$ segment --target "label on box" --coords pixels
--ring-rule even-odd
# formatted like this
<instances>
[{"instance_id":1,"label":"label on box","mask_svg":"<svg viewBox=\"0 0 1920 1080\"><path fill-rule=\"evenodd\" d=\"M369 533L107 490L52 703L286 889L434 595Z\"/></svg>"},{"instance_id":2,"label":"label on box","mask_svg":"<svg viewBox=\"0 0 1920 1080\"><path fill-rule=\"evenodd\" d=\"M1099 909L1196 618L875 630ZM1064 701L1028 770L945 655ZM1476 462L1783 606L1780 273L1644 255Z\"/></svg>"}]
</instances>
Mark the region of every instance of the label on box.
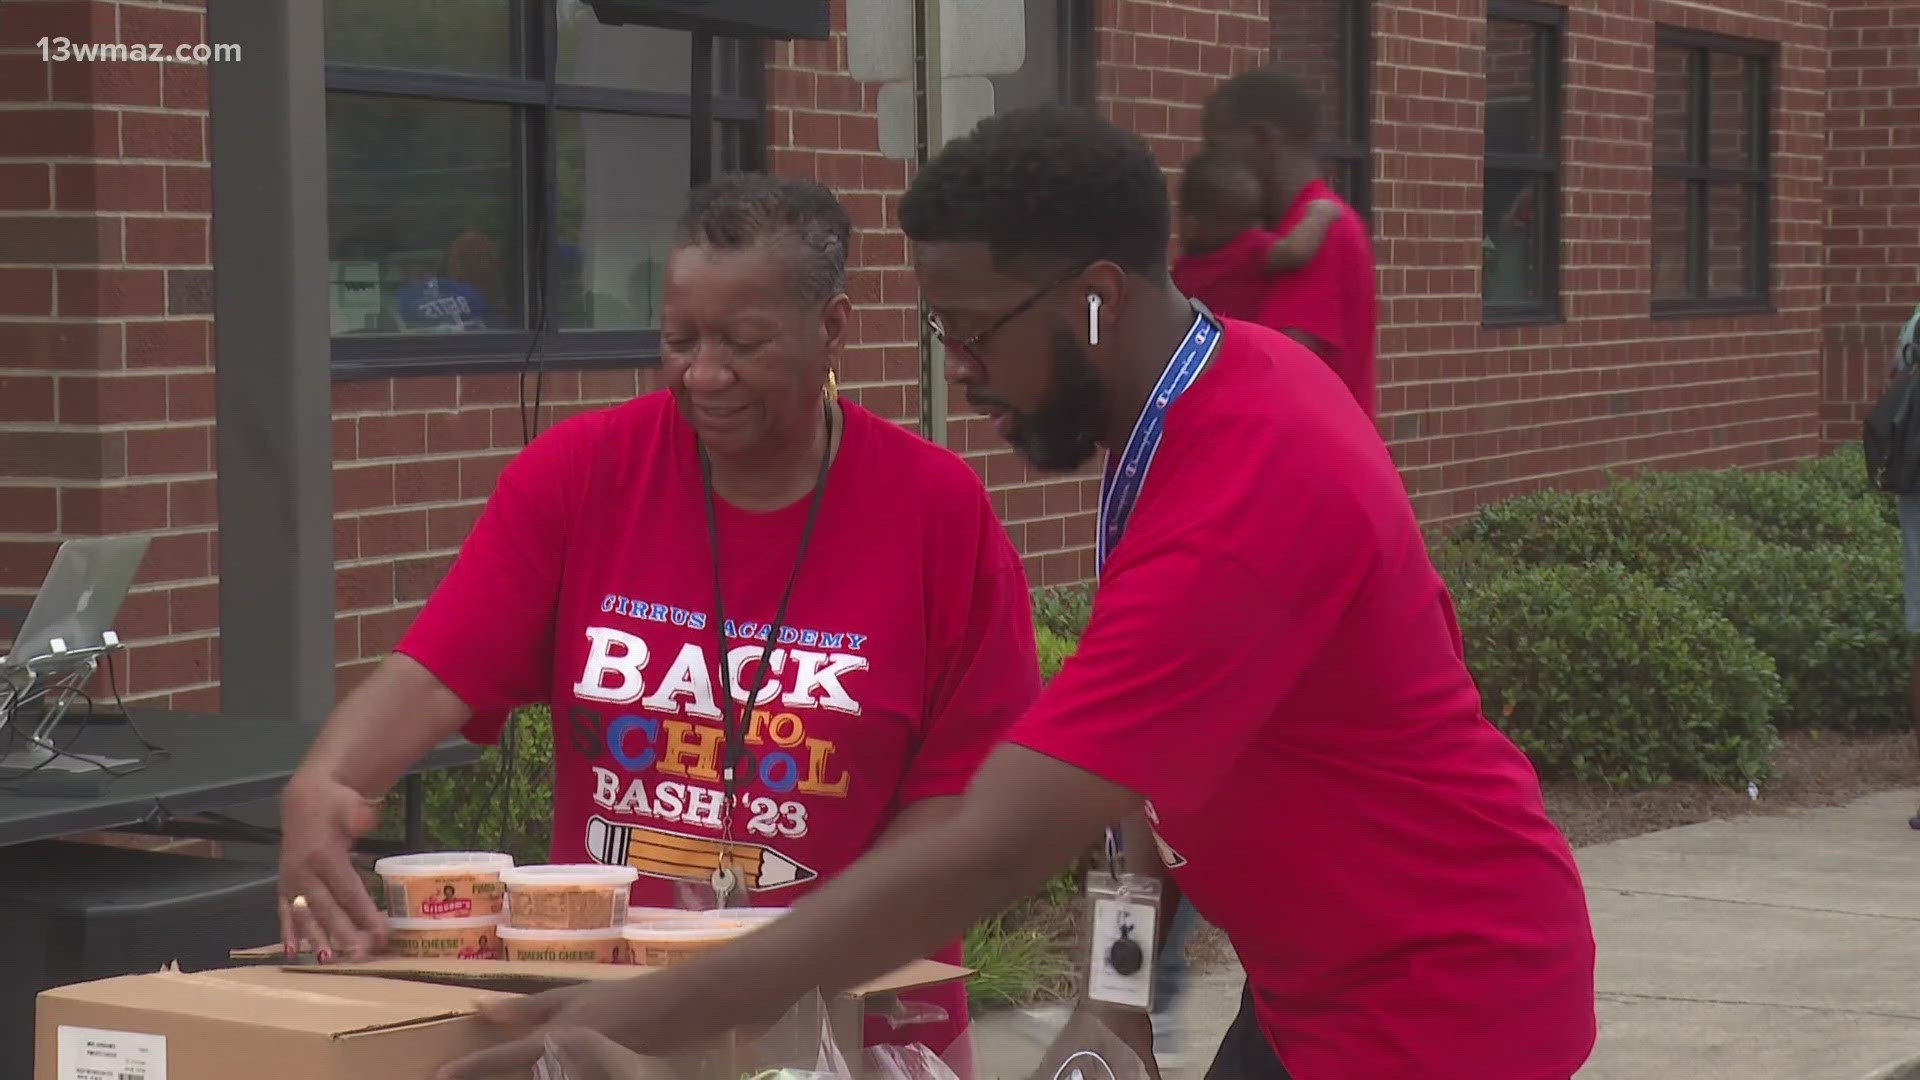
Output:
<instances>
[{"instance_id":1,"label":"label on box","mask_svg":"<svg viewBox=\"0 0 1920 1080\"><path fill-rule=\"evenodd\" d=\"M164 1036L142 1033L115 1031L60 1025L57 1030L57 1055L56 1080L166 1080L166 1040Z\"/></svg>"}]
</instances>

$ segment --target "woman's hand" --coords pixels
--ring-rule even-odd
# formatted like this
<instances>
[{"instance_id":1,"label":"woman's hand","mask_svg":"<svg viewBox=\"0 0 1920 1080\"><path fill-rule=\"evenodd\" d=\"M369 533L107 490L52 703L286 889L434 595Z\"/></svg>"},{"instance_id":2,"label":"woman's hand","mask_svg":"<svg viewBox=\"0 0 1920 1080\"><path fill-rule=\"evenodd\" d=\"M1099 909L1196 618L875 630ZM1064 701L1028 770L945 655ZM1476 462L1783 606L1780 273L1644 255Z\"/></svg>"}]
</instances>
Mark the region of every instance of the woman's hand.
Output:
<instances>
[{"instance_id":1,"label":"woman's hand","mask_svg":"<svg viewBox=\"0 0 1920 1080\"><path fill-rule=\"evenodd\" d=\"M283 792L281 861L278 904L283 946L289 958L300 953L303 942L310 944L322 964L336 957L364 960L386 944L387 920L374 904L350 858L354 843L377 827L378 809L353 788L324 776L296 775Z\"/></svg>"},{"instance_id":2,"label":"woman's hand","mask_svg":"<svg viewBox=\"0 0 1920 1080\"><path fill-rule=\"evenodd\" d=\"M709 1045L727 1030L707 1019L724 1010L691 1008L691 993L670 970L620 980L588 982L483 1006L478 1014L512 1040L446 1064L435 1076L435 1080L485 1080L496 1077L525 1077L546 1052L550 1039L564 1059L594 1061L615 1077L625 1073L611 1066L621 1055L613 1046L641 1054L661 1054Z\"/></svg>"}]
</instances>

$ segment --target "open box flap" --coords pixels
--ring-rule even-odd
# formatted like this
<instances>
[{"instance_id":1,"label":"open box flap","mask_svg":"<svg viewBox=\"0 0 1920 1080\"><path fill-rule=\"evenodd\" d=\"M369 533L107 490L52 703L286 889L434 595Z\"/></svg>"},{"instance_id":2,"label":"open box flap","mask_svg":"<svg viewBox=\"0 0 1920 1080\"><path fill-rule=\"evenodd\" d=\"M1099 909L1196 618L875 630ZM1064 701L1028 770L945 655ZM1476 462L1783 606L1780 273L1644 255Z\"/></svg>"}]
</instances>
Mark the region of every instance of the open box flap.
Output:
<instances>
[{"instance_id":1,"label":"open box flap","mask_svg":"<svg viewBox=\"0 0 1920 1080\"><path fill-rule=\"evenodd\" d=\"M358 975L513 993L528 992L587 981L615 981L646 975L652 969L622 965L524 961L383 958L362 962L342 962L323 966L306 965L278 967L270 970L306 975ZM852 990L854 997L895 993L965 980L974 973L968 968L922 959Z\"/></svg>"},{"instance_id":2,"label":"open box flap","mask_svg":"<svg viewBox=\"0 0 1920 1080\"><path fill-rule=\"evenodd\" d=\"M365 977L324 982L300 978L278 968L255 967L183 972L172 966L159 972L107 979L45 991L47 996L61 1000L178 1015L239 1018L249 1026L337 1037L422 1025L470 1015L478 1005L496 995L484 988L424 985L400 986L389 980Z\"/></svg>"}]
</instances>

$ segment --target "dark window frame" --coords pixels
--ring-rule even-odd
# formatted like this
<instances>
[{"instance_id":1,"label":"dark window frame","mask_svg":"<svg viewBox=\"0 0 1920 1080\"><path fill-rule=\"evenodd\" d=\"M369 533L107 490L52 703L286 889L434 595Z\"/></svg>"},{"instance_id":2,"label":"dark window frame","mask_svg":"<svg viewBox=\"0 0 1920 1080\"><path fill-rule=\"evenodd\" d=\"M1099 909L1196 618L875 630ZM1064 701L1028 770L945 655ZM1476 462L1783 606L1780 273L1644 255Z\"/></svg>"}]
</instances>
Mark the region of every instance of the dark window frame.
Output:
<instances>
[{"instance_id":1,"label":"dark window frame","mask_svg":"<svg viewBox=\"0 0 1920 1080\"><path fill-rule=\"evenodd\" d=\"M1652 180L1682 180L1687 184L1687 297L1650 297L1650 313L1655 318L1723 314L1772 313L1772 210L1774 154L1771 143L1775 76L1779 52L1778 43L1732 37L1660 25L1656 29L1656 49L1681 48L1693 54L1688 107L1688 163L1674 164L1654 160ZM1708 194L1713 183L1739 183L1746 195L1749 209L1747 242L1752 257L1746 269L1746 292L1736 297L1709 296ZM1745 169L1712 165L1709 124L1712 88L1711 56L1716 53L1737 56L1744 61L1748 107L1746 122L1759 161Z\"/></svg>"},{"instance_id":2,"label":"dark window frame","mask_svg":"<svg viewBox=\"0 0 1920 1080\"><path fill-rule=\"evenodd\" d=\"M1371 219L1372 200L1371 139L1371 65L1375 56L1372 29L1372 0L1341 0L1337 45L1339 51L1342 130L1323 140L1318 152L1322 163L1338 162L1349 178L1347 201L1363 219Z\"/></svg>"},{"instance_id":3,"label":"dark window frame","mask_svg":"<svg viewBox=\"0 0 1920 1080\"><path fill-rule=\"evenodd\" d=\"M1489 173L1524 174L1541 183L1545 201L1538 209L1538 228L1534 237L1539 271L1540 298L1518 301L1488 299L1484 270L1482 286L1482 325L1493 326L1548 324L1562 322L1561 281L1563 264L1561 186L1563 122L1565 8L1527 0L1488 0L1487 19L1531 25L1535 34L1534 95L1539 118L1541 146L1537 152L1521 154L1483 149L1483 186Z\"/></svg>"},{"instance_id":4,"label":"dark window frame","mask_svg":"<svg viewBox=\"0 0 1920 1080\"><path fill-rule=\"evenodd\" d=\"M1060 53L1058 60L1058 92L1061 103L1078 108L1094 109L1098 106L1097 23L1097 3L1093 0L1057 0Z\"/></svg>"},{"instance_id":5,"label":"dark window frame","mask_svg":"<svg viewBox=\"0 0 1920 1080\"><path fill-rule=\"evenodd\" d=\"M523 285L530 300L546 289L560 237L552 225L557 215L555 116L561 110L686 119L691 126L689 185L698 185L711 177L714 133L720 121L744 130L734 168L756 172L766 167L766 80L763 42L758 39L724 39L738 58L743 93L724 95L713 92L714 36L701 30L690 34L692 55L689 93L673 94L560 83L557 79L558 0L511 0L515 55L525 76L490 76L328 61L325 72L325 91L515 106L519 110L514 155L521 175L516 226L525 244ZM658 365L660 356L659 332L654 329L561 329L545 303L530 303L529 310L544 316L542 328L457 334L373 334L332 336L330 346L333 381L417 375L519 372L537 352L547 368L570 370ZM529 210L537 210L545 220L530 219Z\"/></svg>"}]
</instances>

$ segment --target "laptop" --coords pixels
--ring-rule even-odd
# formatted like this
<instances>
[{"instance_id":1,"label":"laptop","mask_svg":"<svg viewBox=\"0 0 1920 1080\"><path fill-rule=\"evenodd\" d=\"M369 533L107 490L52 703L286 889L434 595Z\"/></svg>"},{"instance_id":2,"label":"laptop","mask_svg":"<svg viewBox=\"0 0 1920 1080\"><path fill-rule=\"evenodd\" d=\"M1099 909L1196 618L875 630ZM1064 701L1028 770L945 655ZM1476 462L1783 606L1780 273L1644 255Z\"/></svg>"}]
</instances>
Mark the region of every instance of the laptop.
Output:
<instances>
[{"instance_id":1,"label":"laptop","mask_svg":"<svg viewBox=\"0 0 1920 1080\"><path fill-rule=\"evenodd\" d=\"M54 654L56 639L65 651L101 649L149 547L150 537L142 535L69 539L62 543L39 591L18 630L8 654L0 662L0 676L24 673L30 666L39 667Z\"/></svg>"}]
</instances>

